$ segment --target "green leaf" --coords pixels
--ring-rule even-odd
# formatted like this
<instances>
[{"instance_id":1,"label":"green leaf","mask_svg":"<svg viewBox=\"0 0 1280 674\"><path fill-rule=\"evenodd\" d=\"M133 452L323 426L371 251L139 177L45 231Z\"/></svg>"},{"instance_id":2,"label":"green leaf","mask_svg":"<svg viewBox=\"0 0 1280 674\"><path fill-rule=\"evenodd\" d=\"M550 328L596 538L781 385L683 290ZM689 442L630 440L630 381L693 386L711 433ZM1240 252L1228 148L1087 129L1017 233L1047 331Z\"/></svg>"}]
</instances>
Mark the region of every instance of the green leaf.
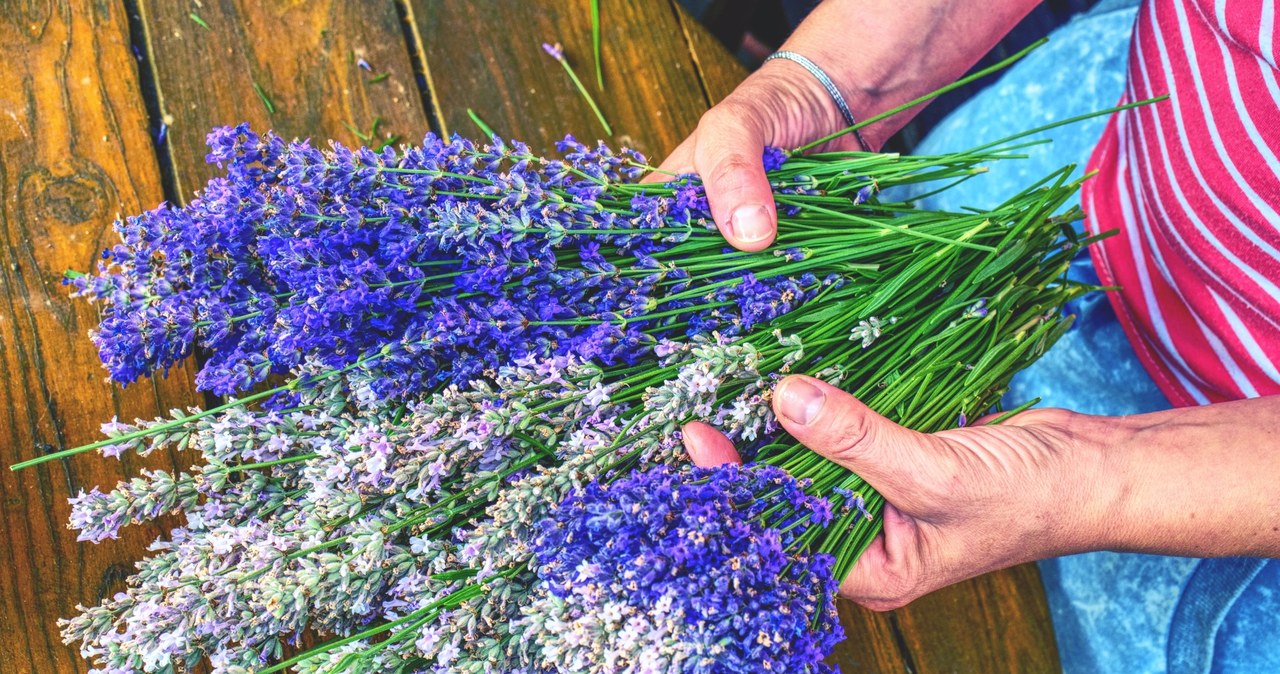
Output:
<instances>
[{"instance_id":1,"label":"green leaf","mask_svg":"<svg viewBox=\"0 0 1280 674\"><path fill-rule=\"evenodd\" d=\"M274 114L276 110L274 105L261 86L257 82L253 82L252 87L269 114Z\"/></svg>"},{"instance_id":2,"label":"green leaf","mask_svg":"<svg viewBox=\"0 0 1280 674\"><path fill-rule=\"evenodd\" d=\"M795 319L797 323L801 323L810 324L822 322L841 317L848 314L853 305L853 301L842 301L835 302L810 313L804 313Z\"/></svg>"},{"instance_id":3,"label":"green leaf","mask_svg":"<svg viewBox=\"0 0 1280 674\"><path fill-rule=\"evenodd\" d=\"M1019 239L1006 249L1001 252L993 259L983 266L980 271L973 276L971 283L978 284L1017 263L1025 260L1030 248L1025 240Z\"/></svg>"}]
</instances>

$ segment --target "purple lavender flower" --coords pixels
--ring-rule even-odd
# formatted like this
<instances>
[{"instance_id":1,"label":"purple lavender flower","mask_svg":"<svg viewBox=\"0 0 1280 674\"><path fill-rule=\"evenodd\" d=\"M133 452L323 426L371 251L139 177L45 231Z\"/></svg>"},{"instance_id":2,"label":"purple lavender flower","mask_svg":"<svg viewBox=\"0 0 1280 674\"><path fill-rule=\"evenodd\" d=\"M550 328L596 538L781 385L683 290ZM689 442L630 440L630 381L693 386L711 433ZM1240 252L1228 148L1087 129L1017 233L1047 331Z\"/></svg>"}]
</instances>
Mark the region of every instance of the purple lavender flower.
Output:
<instances>
[{"instance_id":1,"label":"purple lavender flower","mask_svg":"<svg viewBox=\"0 0 1280 674\"><path fill-rule=\"evenodd\" d=\"M332 369L377 359L375 393L384 397L428 390L445 382L462 384L520 358L576 354L604 364L634 364L658 338L713 331L734 335L781 315L814 295L818 284L775 274L759 279L744 271L695 278L679 267L679 244L695 231L712 229L704 191L688 176L660 189L613 194L609 187L635 181L643 173L644 158L632 151L588 146L567 137L557 145L564 161L534 158L525 144L497 139L483 149L463 139L428 136L421 147L379 153L334 144L326 151L240 126L211 131L208 160L225 169L185 208L166 205L116 224L123 242L107 251L99 273L67 279L77 292L105 304L94 339L112 378L124 384L177 363L202 346L210 356L196 376L199 388L223 395L244 391L272 374L285 374L309 357ZM696 279L718 288L711 298L686 296L663 303L664 319L646 319L662 298L683 292Z\"/></svg>"},{"instance_id":2,"label":"purple lavender flower","mask_svg":"<svg viewBox=\"0 0 1280 674\"><path fill-rule=\"evenodd\" d=\"M763 163L766 171L773 171L781 168L785 162L789 159L789 153L779 147L767 146L763 153Z\"/></svg>"},{"instance_id":3,"label":"purple lavender flower","mask_svg":"<svg viewBox=\"0 0 1280 674\"><path fill-rule=\"evenodd\" d=\"M853 200L854 205L867 203L875 192L875 191L872 185L867 185L859 189Z\"/></svg>"},{"instance_id":4,"label":"purple lavender flower","mask_svg":"<svg viewBox=\"0 0 1280 674\"><path fill-rule=\"evenodd\" d=\"M525 610L524 637L537 665L551 672L617 672L642 662L641 671L726 673L746 671L831 672L822 661L843 636L834 610L835 585L829 556L807 554L797 540L807 529L830 522L831 512L825 501L805 494L802 484L775 467L729 467L681 470L666 467L630 474L608 484L593 482L564 501L554 515L543 522L535 542L539 581Z\"/></svg>"},{"instance_id":5,"label":"purple lavender flower","mask_svg":"<svg viewBox=\"0 0 1280 674\"><path fill-rule=\"evenodd\" d=\"M105 495L95 487L89 492L81 490L79 495L70 499L72 509L69 526L80 531L77 540L97 542L117 538L119 530L123 525L153 519L163 514L195 508L197 493L192 477L184 473L174 476L164 471L143 469L142 476L119 484L115 491Z\"/></svg>"}]
</instances>

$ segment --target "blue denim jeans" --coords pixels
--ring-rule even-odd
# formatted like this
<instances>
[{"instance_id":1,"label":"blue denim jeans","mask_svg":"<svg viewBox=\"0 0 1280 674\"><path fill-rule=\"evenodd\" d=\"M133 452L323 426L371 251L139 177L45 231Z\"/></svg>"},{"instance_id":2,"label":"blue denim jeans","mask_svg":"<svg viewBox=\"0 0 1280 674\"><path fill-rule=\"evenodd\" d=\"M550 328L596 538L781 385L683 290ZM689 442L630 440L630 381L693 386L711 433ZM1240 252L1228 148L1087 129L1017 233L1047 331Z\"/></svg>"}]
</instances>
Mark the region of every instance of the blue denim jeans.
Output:
<instances>
[{"instance_id":1,"label":"blue denim jeans","mask_svg":"<svg viewBox=\"0 0 1280 674\"><path fill-rule=\"evenodd\" d=\"M1096 552L1043 561L1040 566L1065 672L1072 674L1120 673L1217 674L1280 672L1280 562L1255 559L1196 559L1104 552ZM1138 4L1136 0L1107 0L1053 32L1050 41L942 121L916 151L925 155L962 149L995 140L1014 131L1114 105L1120 98L1126 74L1130 34ZM1092 414L1125 415L1165 409L1170 406L1138 361L1107 299L1098 292L1067 308L1077 316L1074 326L1044 357L1013 380L1009 396L1013 405L1039 395L1044 404ZM996 164L989 173L929 199L931 207L993 206L1028 183L1069 162L1083 167L1106 122L1100 118L1052 131L1053 143L1031 149L1031 158ZM1075 262L1070 273L1078 278L1097 281L1086 254Z\"/></svg>"}]
</instances>

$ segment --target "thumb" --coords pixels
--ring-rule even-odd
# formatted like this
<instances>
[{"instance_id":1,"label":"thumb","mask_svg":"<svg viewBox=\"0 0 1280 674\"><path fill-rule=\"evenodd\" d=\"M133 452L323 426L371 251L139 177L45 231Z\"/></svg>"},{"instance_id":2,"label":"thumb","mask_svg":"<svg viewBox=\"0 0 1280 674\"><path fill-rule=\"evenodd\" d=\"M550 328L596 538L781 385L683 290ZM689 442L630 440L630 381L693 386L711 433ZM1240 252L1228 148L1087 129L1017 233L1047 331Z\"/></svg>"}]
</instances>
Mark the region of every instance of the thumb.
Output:
<instances>
[{"instance_id":1,"label":"thumb","mask_svg":"<svg viewBox=\"0 0 1280 674\"><path fill-rule=\"evenodd\" d=\"M805 376L791 376L782 380L774 390L773 409L782 426L803 445L832 461L857 473L888 499L901 507L911 505L913 475L919 474L935 441L931 436L904 428L879 415L845 391L814 378Z\"/></svg>"},{"instance_id":2,"label":"thumb","mask_svg":"<svg viewBox=\"0 0 1280 674\"><path fill-rule=\"evenodd\" d=\"M758 124L745 116L724 111L724 105L708 111L699 124L693 162L702 177L713 217L721 233L732 246L744 251L758 251L767 248L776 237L777 217L773 194L763 168L764 135Z\"/></svg>"}]
</instances>

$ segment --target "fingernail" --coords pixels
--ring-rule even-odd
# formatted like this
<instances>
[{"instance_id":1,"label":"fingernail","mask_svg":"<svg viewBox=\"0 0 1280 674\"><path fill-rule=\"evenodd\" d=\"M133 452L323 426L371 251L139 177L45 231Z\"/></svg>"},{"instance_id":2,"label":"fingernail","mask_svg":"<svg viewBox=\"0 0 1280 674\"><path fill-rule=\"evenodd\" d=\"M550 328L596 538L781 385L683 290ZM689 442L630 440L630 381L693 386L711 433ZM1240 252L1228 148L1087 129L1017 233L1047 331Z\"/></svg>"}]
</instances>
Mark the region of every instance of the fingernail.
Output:
<instances>
[{"instance_id":1,"label":"fingernail","mask_svg":"<svg viewBox=\"0 0 1280 674\"><path fill-rule=\"evenodd\" d=\"M825 392L802 378L785 379L778 392L781 414L795 423L802 425L807 425L815 419L820 412L825 402Z\"/></svg>"},{"instance_id":2,"label":"fingernail","mask_svg":"<svg viewBox=\"0 0 1280 674\"><path fill-rule=\"evenodd\" d=\"M764 206L757 204L750 204L739 207L732 213L729 224L733 236L741 242L747 243L759 241L768 238L771 234L773 228L767 211Z\"/></svg>"}]
</instances>

